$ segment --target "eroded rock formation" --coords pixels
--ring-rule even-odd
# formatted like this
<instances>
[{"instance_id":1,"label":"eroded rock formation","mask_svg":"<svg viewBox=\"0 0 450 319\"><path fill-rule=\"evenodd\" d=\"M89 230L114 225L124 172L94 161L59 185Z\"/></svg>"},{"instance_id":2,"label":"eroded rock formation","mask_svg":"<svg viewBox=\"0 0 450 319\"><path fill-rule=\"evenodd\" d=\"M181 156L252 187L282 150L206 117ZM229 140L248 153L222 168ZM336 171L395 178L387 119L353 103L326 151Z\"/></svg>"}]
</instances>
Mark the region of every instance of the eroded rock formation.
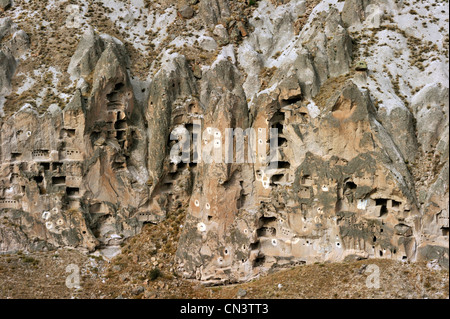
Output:
<instances>
[{"instance_id":1,"label":"eroded rock formation","mask_svg":"<svg viewBox=\"0 0 450 319\"><path fill-rule=\"evenodd\" d=\"M392 16L404 9L389 1L347 1L336 4L332 1L258 1L251 12L232 1L204 1L183 4L183 13L179 18L202 23L209 28L208 48L218 52L210 64L201 64L169 49L161 53L159 68L145 80L136 80L129 69L134 62L122 41L89 27L83 32L66 70L73 84L69 102L62 108L52 104L42 115L31 104L19 105L15 112L1 118L0 153L0 251L36 250L64 246L93 250L118 243L138 233L145 222L159 223L170 212L185 212L186 216L176 255L179 274L208 283L222 283L248 280L272 269L306 263L362 258L393 258L399 260L435 259L448 268L448 84L439 81L422 86L407 82L418 91L408 99L391 81L384 91L374 88L379 70L354 71L354 63L361 57L358 33L384 18L379 12L389 9ZM29 54L29 38L8 18L0 18L0 39L12 35L0 52L0 106L12 90L12 80L21 56ZM209 163L205 158L205 150L210 153L220 150L221 161ZM439 56L448 73L448 50L447 57ZM380 96L396 99L393 103L380 101ZM226 138L237 139L229 148ZM183 136L189 136L189 143L184 143Z\"/></svg>"}]
</instances>

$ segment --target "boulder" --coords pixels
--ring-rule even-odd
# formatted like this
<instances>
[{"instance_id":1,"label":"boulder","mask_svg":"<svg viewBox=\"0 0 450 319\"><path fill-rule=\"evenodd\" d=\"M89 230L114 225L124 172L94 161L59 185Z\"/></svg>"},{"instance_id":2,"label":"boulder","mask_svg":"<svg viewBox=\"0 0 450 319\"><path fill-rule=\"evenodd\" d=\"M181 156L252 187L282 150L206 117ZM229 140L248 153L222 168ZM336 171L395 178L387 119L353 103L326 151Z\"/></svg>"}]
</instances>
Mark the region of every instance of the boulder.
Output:
<instances>
[{"instance_id":1,"label":"boulder","mask_svg":"<svg viewBox=\"0 0 450 319\"><path fill-rule=\"evenodd\" d=\"M187 19L191 19L194 15L194 11L191 6L185 5L187 6L183 6L179 11L179 12L183 18Z\"/></svg>"}]
</instances>

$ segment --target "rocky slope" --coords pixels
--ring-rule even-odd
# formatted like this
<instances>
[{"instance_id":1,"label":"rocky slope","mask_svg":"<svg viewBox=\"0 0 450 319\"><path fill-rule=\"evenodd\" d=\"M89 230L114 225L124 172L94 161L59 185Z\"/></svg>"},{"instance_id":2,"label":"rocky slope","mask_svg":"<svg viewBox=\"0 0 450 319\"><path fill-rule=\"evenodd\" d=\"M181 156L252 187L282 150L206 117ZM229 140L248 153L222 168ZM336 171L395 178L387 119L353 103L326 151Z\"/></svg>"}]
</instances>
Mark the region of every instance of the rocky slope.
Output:
<instances>
[{"instance_id":1,"label":"rocky slope","mask_svg":"<svg viewBox=\"0 0 450 319\"><path fill-rule=\"evenodd\" d=\"M161 268L161 275L156 278L152 277L145 262L134 262L132 255L127 255L111 264L94 257L89 257L75 250L60 249L52 252L38 252L26 254L0 255L0 299L21 299L25 298L36 299L89 299L247 299L271 299L275 298L290 299L389 299L397 298L410 299L448 299L449 291L448 287L449 276L448 271L433 269L423 262L408 263L385 259L379 259L332 263L319 263L298 266L266 275L259 279L244 283L231 285L206 287L197 282L181 279ZM78 265L80 272L80 289L68 289L66 285L67 275L66 268L68 264ZM380 276L380 288L367 288L366 283L371 273L368 264L379 266ZM176 307L171 307L167 311L175 313L179 311Z\"/></svg>"},{"instance_id":2,"label":"rocky slope","mask_svg":"<svg viewBox=\"0 0 450 319\"><path fill-rule=\"evenodd\" d=\"M140 233L144 223L160 224L175 215L181 238L174 249L174 273L210 284L246 281L272 270L307 263L372 258L384 258L407 261L435 260L448 269L448 153L449 88L448 83L448 2L439 1L347 0L295 0L105 1L8 1L0 3L0 219L0 251L4 253L72 247L87 251L119 251L122 242ZM228 128L233 128L238 140L227 149ZM210 154L218 155L221 161L207 162ZM269 134L271 128L278 131L276 138ZM185 144L185 136L198 143Z\"/></svg>"}]
</instances>

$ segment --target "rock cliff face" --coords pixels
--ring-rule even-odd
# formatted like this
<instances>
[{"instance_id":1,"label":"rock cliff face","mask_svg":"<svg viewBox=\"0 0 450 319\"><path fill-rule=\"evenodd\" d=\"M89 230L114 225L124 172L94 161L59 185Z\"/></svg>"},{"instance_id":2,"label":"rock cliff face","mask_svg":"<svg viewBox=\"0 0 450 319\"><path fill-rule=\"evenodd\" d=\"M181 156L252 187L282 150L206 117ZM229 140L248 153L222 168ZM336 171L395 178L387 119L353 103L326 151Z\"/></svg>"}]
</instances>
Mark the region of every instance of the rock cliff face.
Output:
<instances>
[{"instance_id":1,"label":"rock cliff face","mask_svg":"<svg viewBox=\"0 0 450 319\"><path fill-rule=\"evenodd\" d=\"M196 1L141 1L80 4L69 7L63 3L48 4L48 16L33 18L49 35L31 29L23 16L46 5L19 1L0 6L0 219L0 251L37 250L69 246L90 251L116 245L140 232L143 223L163 221L168 213L186 214L176 256L179 274L211 283L246 281L268 271L297 264L377 257L409 261L435 259L448 268L448 214L449 210L448 169L448 92L448 6L440 2L410 3L387 0L261 1L204 0ZM44 56L40 41L50 46L60 43L53 56ZM74 36L75 42L60 37L56 28Z\"/></svg>"}]
</instances>

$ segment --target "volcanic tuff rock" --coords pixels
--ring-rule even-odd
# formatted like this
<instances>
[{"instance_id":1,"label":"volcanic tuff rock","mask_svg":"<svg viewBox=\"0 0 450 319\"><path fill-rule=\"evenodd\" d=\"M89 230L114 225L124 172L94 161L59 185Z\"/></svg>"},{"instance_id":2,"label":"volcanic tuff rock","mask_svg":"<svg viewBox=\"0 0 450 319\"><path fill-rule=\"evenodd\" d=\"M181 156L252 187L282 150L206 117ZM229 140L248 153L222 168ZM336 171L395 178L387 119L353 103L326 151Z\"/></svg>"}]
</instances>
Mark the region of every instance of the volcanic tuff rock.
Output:
<instances>
[{"instance_id":1,"label":"volcanic tuff rock","mask_svg":"<svg viewBox=\"0 0 450 319\"><path fill-rule=\"evenodd\" d=\"M431 7L433 18L426 18L424 4L382 0L266 1L200 0L171 4L166 1L124 4L115 0L111 6L97 4L108 30L89 17L96 11L79 2L80 25L70 58L36 70L36 43L40 41L18 14L0 18L0 219L0 251L37 250L68 246L92 251L117 244L139 233L144 222L159 223L170 214L186 214L176 253L177 271L185 277L215 283L246 281L268 271L297 264L377 257L411 261L434 259L448 269L448 150L448 37L443 32L448 26L448 7L437 1ZM10 12L33 10L24 1L16 1ZM362 59L368 64L368 71L356 71L354 65ZM221 163L207 161L206 154L221 154ZM429 27L412 22L416 11ZM58 97L60 102L46 104L46 93ZM229 137L243 140L227 148L225 141ZM51 4L49 12L61 10L63 4ZM421 60L414 58L421 53L427 57ZM278 136L270 135L271 129L277 129Z\"/></svg>"}]
</instances>

